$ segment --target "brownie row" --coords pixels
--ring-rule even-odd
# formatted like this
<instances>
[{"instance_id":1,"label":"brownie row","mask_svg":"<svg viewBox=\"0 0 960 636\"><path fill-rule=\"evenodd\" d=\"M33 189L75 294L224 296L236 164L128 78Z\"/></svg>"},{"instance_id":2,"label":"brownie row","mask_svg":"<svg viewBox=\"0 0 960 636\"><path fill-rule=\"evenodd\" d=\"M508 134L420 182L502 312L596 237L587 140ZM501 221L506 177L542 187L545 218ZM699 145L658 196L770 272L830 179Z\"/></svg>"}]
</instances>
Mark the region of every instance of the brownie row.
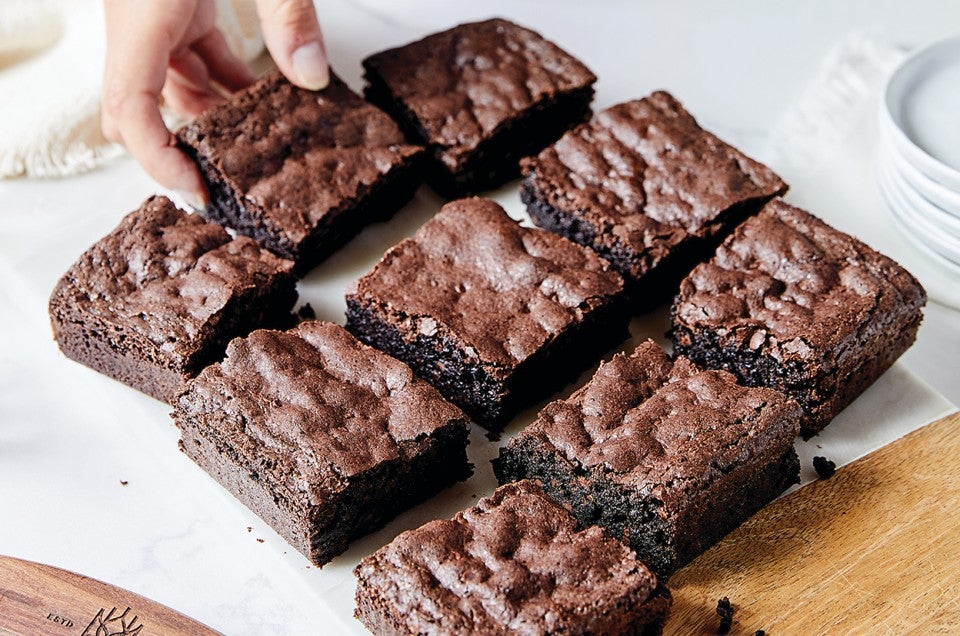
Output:
<instances>
[{"instance_id":1,"label":"brownie row","mask_svg":"<svg viewBox=\"0 0 960 636\"><path fill-rule=\"evenodd\" d=\"M406 46L373 55L364 61L367 101L356 95L336 75L322 92L299 89L275 71L222 105L208 110L176 134L181 148L197 161L211 197L202 215L252 238L280 256L294 261L298 272L306 272L372 221L384 220L409 201L425 176L440 193L451 196L493 188L518 175L520 158L537 152L589 116L595 76L580 62L537 33L504 20L497 19L460 26Z\"/></svg>"}]
</instances>

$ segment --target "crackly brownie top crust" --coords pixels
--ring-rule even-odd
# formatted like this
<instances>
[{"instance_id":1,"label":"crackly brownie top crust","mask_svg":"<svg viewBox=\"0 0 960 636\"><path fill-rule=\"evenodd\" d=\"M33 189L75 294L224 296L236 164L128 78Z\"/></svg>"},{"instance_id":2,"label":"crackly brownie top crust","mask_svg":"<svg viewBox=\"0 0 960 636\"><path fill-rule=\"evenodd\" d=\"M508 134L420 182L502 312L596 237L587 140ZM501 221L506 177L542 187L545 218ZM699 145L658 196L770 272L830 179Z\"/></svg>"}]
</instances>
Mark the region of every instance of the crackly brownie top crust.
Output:
<instances>
[{"instance_id":1,"label":"crackly brownie top crust","mask_svg":"<svg viewBox=\"0 0 960 636\"><path fill-rule=\"evenodd\" d=\"M383 311L415 332L449 339L484 364L511 368L528 358L570 326L581 322L589 312L622 294L623 281L600 256L564 238L542 230L522 227L495 202L478 197L449 202L410 238L393 247L370 273L359 280L350 294L365 304L378 304Z\"/></svg>"},{"instance_id":2,"label":"crackly brownie top crust","mask_svg":"<svg viewBox=\"0 0 960 636\"><path fill-rule=\"evenodd\" d=\"M232 239L222 227L180 210L166 197L153 196L124 218L116 229L88 249L63 277L54 293L51 304L67 304L74 310L122 330L123 337L117 346L131 346L134 338L145 355L174 367L183 366L202 348L218 321L219 312L239 293L268 284L277 276L290 274L292 263L258 247L256 243L247 237Z\"/></svg>"},{"instance_id":3,"label":"crackly brownie top crust","mask_svg":"<svg viewBox=\"0 0 960 636\"><path fill-rule=\"evenodd\" d=\"M556 209L580 212L597 227L613 234L615 239L655 262L668 250L687 236L710 237L721 228L720 215L731 207L750 200L768 198L785 191L787 187L775 173L704 130L673 96L665 92L656 92L646 98L618 104L596 114L591 121L572 130L538 156L524 161L524 173L531 175L540 194Z\"/></svg>"},{"instance_id":4,"label":"crackly brownie top crust","mask_svg":"<svg viewBox=\"0 0 960 636\"><path fill-rule=\"evenodd\" d=\"M572 515L544 495L538 486L526 480L497 488L493 495L449 520L438 520L404 533L358 566L356 573L388 603L412 633L560 633L585 622L599 628L626 596L629 608L642 604L656 588L656 578L625 545L605 535L597 526L577 533Z\"/></svg>"},{"instance_id":5,"label":"crackly brownie top crust","mask_svg":"<svg viewBox=\"0 0 960 636\"><path fill-rule=\"evenodd\" d=\"M239 196L261 208L267 216L265 223L299 242L327 218L349 207L387 171L421 152L423 148L407 144L400 130L390 117L354 93L337 76L331 76L330 86L321 91L311 91L294 86L278 72L271 72L251 87L240 92L227 102L205 112L178 133L180 140L194 148L200 157L211 163Z\"/></svg>"},{"instance_id":6,"label":"crackly brownie top crust","mask_svg":"<svg viewBox=\"0 0 960 636\"><path fill-rule=\"evenodd\" d=\"M453 426L465 427L467 422L461 411L441 398L434 388L414 376L408 366L360 342L338 325L310 320L289 331L259 330L229 343L226 360L206 368L179 397L175 418L182 423L189 418L205 423L214 437L228 440L230 448L248 461L255 462L298 497L306 496L311 503L323 502L325 492L342 488L346 480L385 462L408 459L417 442L443 428Z\"/></svg>"},{"instance_id":7,"label":"crackly brownie top crust","mask_svg":"<svg viewBox=\"0 0 960 636\"><path fill-rule=\"evenodd\" d=\"M926 295L918 281L896 262L804 211L774 199L755 217L741 225L709 262L699 265L683 282L673 308L675 325L696 330L710 330L718 333L724 345L750 349L785 359L837 359L859 355L859 343L905 315L916 314L925 303Z\"/></svg>"},{"instance_id":8,"label":"crackly brownie top crust","mask_svg":"<svg viewBox=\"0 0 960 636\"><path fill-rule=\"evenodd\" d=\"M647 340L630 355L620 354L601 366L590 382L567 399L547 404L533 424L523 431L513 443L520 444L530 437L584 468L601 470L614 482L628 485L669 504L680 503L683 491L699 491L740 465L762 460L771 461L788 451L799 431L800 407L775 390L739 386L732 375L723 371L704 371L684 357L673 360L656 344Z\"/></svg>"},{"instance_id":9,"label":"crackly brownie top crust","mask_svg":"<svg viewBox=\"0 0 960 636\"><path fill-rule=\"evenodd\" d=\"M597 79L583 64L537 33L502 19L460 25L410 44L376 54L363 61L369 77L376 77L386 85L394 99L402 102L417 119L428 143L443 147L442 160L451 169L456 170L467 155L500 126L525 110L562 93L589 88Z\"/></svg>"}]
</instances>

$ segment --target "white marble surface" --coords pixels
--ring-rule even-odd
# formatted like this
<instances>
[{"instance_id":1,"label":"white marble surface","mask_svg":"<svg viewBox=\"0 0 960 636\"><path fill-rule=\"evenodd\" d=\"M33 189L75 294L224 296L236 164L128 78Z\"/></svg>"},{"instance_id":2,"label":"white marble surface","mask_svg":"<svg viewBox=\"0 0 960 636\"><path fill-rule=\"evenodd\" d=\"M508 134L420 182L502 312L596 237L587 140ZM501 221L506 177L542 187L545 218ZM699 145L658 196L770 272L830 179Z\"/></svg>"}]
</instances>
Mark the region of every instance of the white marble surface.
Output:
<instances>
[{"instance_id":1,"label":"white marble surface","mask_svg":"<svg viewBox=\"0 0 960 636\"><path fill-rule=\"evenodd\" d=\"M228 634L296 634L358 632L360 627L350 618L353 564L401 530L453 512L490 491L492 479L488 462L496 449L475 433L472 451L477 477L405 515L384 530L356 543L346 555L319 571L176 450L177 435L162 405L61 357L51 340L44 306L55 281L78 255L156 188L131 160L123 160L102 171L69 180L0 182L0 553L41 561L107 580L169 605ZM879 25L909 44L945 35L960 22L960 5L949 2L834 2L819 0L804 3L612 2L412 2L323 0L319 4L335 68L355 87L359 86L360 60L369 53L465 20L499 14L536 27L580 56L600 77L596 105L601 107L663 87L673 91L703 123L751 152L760 149L766 132L810 80L827 50L851 29ZM929 388L924 380L956 403L960 398L955 359L960 341L957 310L931 303L918 343L901 362L817 439L800 449L806 461L813 452L846 462L952 410L951 403ZM893 233L870 172L875 127L865 119L840 154L801 174L783 174L793 187L788 198L899 258L913 258ZM301 283L301 293L322 318L342 322L342 287L368 269L386 248L408 235L437 209L440 200L425 189L392 222L372 227ZM663 312L633 323L633 340L663 336ZM523 212L513 184L495 195L519 219ZM508 431L516 431L533 415L530 409Z\"/></svg>"}]
</instances>

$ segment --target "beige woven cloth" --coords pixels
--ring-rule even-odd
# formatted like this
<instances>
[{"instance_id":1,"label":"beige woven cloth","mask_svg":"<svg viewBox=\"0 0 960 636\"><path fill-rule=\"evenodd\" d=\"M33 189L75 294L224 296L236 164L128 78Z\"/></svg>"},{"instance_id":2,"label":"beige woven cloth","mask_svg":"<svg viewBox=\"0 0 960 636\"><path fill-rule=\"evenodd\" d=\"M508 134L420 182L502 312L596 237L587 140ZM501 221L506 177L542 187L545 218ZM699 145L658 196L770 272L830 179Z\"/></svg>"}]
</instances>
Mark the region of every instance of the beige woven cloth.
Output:
<instances>
[{"instance_id":1,"label":"beige woven cloth","mask_svg":"<svg viewBox=\"0 0 960 636\"><path fill-rule=\"evenodd\" d=\"M105 46L103 8L100 0L0 0L0 93L4 98L0 103L0 178L22 177L59 177L86 172L124 153L121 147L106 140L100 130L100 97ZM252 0L216 0L219 25L234 52L248 62L259 56L264 48Z\"/></svg>"}]
</instances>

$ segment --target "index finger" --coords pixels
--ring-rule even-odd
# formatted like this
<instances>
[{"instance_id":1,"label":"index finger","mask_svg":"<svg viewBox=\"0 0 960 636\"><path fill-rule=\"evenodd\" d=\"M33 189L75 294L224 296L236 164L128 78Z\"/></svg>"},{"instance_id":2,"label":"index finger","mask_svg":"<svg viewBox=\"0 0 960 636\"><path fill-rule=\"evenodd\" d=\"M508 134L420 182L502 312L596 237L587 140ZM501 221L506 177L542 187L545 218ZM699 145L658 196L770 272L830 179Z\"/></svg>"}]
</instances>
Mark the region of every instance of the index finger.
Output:
<instances>
[{"instance_id":1,"label":"index finger","mask_svg":"<svg viewBox=\"0 0 960 636\"><path fill-rule=\"evenodd\" d=\"M176 147L174 137L166 127L159 112L158 100L164 85L170 53L186 32L197 9L197 3L186 0L171 0L167 2L130 2L126 0L106 0L107 51L104 82L103 127L107 136L122 142L150 175L162 185L181 192L195 204L201 205L206 203L206 191L196 165Z\"/></svg>"}]
</instances>

